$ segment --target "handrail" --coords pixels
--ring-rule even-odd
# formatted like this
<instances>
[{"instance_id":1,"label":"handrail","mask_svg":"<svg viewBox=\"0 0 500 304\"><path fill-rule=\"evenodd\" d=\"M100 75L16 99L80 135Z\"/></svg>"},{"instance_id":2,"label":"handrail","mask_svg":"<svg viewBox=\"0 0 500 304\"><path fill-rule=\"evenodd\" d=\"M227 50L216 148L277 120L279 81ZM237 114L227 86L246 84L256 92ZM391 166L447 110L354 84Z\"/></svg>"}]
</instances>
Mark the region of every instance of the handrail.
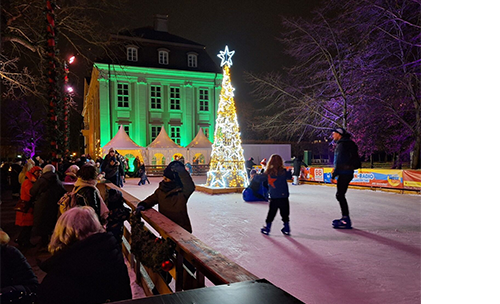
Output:
<instances>
[{"instance_id":1,"label":"handrail","mask_svg":"<svg viewBox=\"0 0 500 304\"><path fill-rule=\"evenodd\" d=\"M164 238L172 240L176 244L177 257L177 261L174 261L175 266L175 270L171 271L175 280L175 292L193 288L205 287L204 279L205 277L216 285L232 283L260 279L242 267L208 246L193 235L154 209L149 209L142 212L142 218L155 230ZM140 200L111 183L106 183L104 188L113 188L121 191L126 204L134 211ZM185 259L195 266L196 270L195 276L191 278L186 278L190 275L184 270L182 259ZM136 266L140 264L126 246L123 246L124 253L132 264ZM139 267L134 267L135 272L138 279L143 278ZM165 286L156 289L163 293L169 293L168 291L164 292ZM154 275L151 269L146 269L150 275ZM152 291L145 290L146 294L151 295ZM130 231L126 231L124 235L130 235ZM143 287L148 286L143 282L141 282Z\"/></svg>"}]
</instances>

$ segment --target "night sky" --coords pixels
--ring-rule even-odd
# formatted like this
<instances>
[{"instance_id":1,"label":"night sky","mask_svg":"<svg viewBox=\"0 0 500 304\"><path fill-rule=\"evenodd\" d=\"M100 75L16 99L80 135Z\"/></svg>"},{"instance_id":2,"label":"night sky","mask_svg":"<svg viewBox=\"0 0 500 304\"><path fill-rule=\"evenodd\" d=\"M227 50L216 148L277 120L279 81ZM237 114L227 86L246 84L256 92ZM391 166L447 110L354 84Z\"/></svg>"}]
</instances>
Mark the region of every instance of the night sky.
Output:
<instances>
[{"instance_id":1,"label":"night sky","mask_svg":"<svg viewBox=\"0 0 500 304\"><path fill-rule=\"evenodd\" d=\"M184 1L149 1L141 2L133 19L126 21L124 25L135 28L153 25L155 14L169 15L168 29L171 33L207 46L207 51L217 65L221 62L216 56L226 45L235 52L231 69L232 83L235 88L235 101L237 106L253 100L248 96L250 89L249 85L244 83L243 76L244 70L258 73L279 70L291 60L283 53L283 46L277 39L282 31L281 16L309 16L312 10L320 4L320 0L273 0L229 1L214 0L208 1L182 0Z\"/></svg>"}]
</instances>

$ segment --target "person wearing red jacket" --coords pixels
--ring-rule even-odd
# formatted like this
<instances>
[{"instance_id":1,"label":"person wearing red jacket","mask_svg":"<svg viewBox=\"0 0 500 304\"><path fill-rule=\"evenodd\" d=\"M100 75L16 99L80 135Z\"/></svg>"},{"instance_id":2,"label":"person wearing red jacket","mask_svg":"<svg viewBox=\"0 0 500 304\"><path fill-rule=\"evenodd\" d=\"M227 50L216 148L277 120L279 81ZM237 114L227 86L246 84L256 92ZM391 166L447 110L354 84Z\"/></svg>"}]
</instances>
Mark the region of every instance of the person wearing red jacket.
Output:
<instances>
[{"instance_id":1,"label":"person wearing red jacket","mask_svg":"<svg viewBox=\"0 0 500 304\"><path fill-rule=\"evenodd\" d=\"M41 174L42 168L38 166L34 166L27 172L24 180L21 186L20 199L25 202L25 206L24 210L16 212L16 218L15 225L22 227L21 231L18 237L15 241L18 243L21 248L28 248L36 246L30 242L34 219L33 214L33 202L32 197L30 194L30 190L35 182Z\"/></svg>"}]
</instances>

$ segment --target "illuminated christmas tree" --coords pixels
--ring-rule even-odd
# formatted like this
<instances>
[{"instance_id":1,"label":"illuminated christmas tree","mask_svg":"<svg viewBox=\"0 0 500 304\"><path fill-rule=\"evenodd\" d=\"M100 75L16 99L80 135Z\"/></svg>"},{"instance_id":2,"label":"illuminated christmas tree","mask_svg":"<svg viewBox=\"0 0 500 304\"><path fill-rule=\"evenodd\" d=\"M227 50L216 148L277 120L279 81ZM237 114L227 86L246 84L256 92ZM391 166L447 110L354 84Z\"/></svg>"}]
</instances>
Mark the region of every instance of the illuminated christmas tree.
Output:
<instances>
[{"instance_id":1,"label":"illuminated christmas tree","mask_svg":"<svg viewBox=\"0 0 500 304\"><path fill-rule=\"evenodd\" d=\"M216 123L214 138L211 155L210 169L207 175L207 186L219 188L231 188L244 187L248 186L248 179L244 163L245 163L238 124L234 99L234 89L231 84L230 71L230 67L232 63L231 57L234 55L234 51L229 52L227 45L224 51L220 51L218 57L222 60L221 65L223 68L223 78Z\"/></svg>"}]
</instances>

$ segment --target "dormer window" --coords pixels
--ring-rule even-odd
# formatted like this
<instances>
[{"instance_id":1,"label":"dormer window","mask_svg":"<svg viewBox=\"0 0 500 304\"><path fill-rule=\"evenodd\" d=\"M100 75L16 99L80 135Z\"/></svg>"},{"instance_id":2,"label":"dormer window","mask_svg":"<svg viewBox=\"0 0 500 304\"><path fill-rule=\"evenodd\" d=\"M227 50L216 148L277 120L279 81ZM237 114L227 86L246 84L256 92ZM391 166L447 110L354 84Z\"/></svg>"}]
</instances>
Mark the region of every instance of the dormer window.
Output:
<instances>
[{"instance_id":1,"label":"dormer window","mask_svg":"<svg viewBox=\"0 0 500 304\"><path fill-rule=\"evenodd\" d=\"M135 46L128 46L127 49L127 60L130 61L138 61L138 48Z\"/></svg>"},{"instance_id":2,"label":"dormer window","mask_svg":"<svg viewBox=\"0 0 500 304\"><path fill-rule=\"evenodd\" d=\"M198 54L196 53L188 53L187 58L188 63L188 67L197 67L197 58Z\"/></svg>"},{"instance_id":3,"label":"dormer window","mask_svg":"<svg viewBox=\"0 0 500 304\"><path fill-rule=\"evenodd\" d=\"M168 65L169 63L169 54L168 50L159 50L158 52L158 56L159 64Z\"/></svg>"}]
</instances>

